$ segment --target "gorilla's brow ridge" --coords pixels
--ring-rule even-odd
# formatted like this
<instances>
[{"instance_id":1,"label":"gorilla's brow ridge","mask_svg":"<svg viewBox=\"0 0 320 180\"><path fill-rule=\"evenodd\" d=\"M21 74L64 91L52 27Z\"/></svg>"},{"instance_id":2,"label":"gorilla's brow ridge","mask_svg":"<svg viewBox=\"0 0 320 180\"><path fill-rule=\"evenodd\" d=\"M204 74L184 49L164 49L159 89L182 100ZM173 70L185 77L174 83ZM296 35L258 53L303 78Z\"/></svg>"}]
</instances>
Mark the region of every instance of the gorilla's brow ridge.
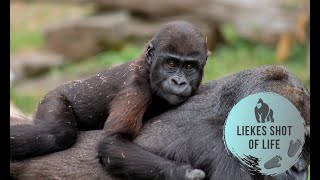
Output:
<instances>
[{"instance_id":1,"label":"gorilla's brow ridge","mask_svg":"<svg viewBox=\"0 0 320 180\"><path fill-rule=\"evenodd\" d=\"M168 53L165 54L161 56L164 57L162 58L169 59L182 60L188 62L197 62L198 60L197 58L191 57L187 55L183 56L185 55L180 55Z\"/></svg>"}]
</instances>

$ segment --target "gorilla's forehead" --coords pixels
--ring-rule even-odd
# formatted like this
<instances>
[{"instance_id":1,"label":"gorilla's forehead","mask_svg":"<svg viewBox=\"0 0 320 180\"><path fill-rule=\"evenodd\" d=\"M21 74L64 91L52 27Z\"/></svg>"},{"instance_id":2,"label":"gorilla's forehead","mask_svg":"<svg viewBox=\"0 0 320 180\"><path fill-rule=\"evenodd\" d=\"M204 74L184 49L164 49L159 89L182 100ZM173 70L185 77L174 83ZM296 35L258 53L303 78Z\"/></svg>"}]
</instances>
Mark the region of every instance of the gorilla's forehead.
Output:
<instances>
[{"instance_id":1,"label":"gorilla's forehead","mask_svg":"<svg viewBox=\"0 0 320 180\"><path fill-rule=\"evenodd\" d=\"M183 57L192 57L195 59L205 59L207 55L207 48L202 45L198 43L194 43L190 42L191 43L183 42L173 41L171 42L166 44L166 43L161 44L156 51L159 55L163 55L168 54Z\"/></svg>"}]
</instances>

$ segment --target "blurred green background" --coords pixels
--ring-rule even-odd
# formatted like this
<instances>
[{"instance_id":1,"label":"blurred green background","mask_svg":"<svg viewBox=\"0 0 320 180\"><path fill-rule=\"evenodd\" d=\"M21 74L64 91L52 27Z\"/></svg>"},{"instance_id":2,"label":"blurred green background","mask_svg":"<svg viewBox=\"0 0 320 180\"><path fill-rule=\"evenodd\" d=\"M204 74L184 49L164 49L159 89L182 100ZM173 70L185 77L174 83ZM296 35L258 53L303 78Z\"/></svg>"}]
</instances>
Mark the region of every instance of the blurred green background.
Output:
<instances>
[{"instance_id":1,"label":"blurred green background","mask_svg":"<svg viewBox=\"0 0 320 180\"><path fill-rule=\"evenodd\" d=\"M44 41L42 31L43 26L49 22L72 16L89 14L93 12L93 7L89 5L83 6L79 6L64 4L18 3L11 3L10 44L10 53L15 54L42 49L44 45ZM203 82L207 82L239 71L267 64L276 64L275 55L276 57L276 47L257 42L253 42L239 37L232 24L224 23L221 28L223 34L226 40L226 44L219 44L216 49L210 56L207 63ZM66 62L49 70L48 74L53 77L67 77L71 79L93 75L99 71L109 67L115 65L131 60L138 56L143 50L143 45L126 44L121 50L108 50L97 54L80 62ZM287 61L282 64L298 77L307 88L310 88L309 71L306 60L307 56L307 49L305 45L300 43L294 43ZM48 91L40 89L44 87L37 87L40 91L27 92L23 90L18 90L16 86L12 86L10 98L14 104L24 112L28 114L33 114L40 99Z\"/></svg>"}]
</instances>

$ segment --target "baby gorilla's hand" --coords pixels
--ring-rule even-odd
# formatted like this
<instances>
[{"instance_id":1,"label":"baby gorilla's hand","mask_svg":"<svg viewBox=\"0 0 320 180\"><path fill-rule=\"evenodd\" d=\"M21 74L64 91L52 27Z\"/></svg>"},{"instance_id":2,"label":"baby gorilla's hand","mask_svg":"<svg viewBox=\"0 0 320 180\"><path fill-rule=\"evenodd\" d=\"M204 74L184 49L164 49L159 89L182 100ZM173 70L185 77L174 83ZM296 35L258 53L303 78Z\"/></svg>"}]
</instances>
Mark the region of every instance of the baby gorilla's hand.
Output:
<instances>
[{"instance_id":1,"label":"baby gorilla's hand","mask_svg":"<svg viewBox=\"0 0 320 180\"><path fill-rule=\"evenodd\" d=\"M202 180L205 176L205 174L202 170L198 169L190 169L186 171L186 179L189 180Z\"/></svg>"},{"instance_id":2,"label":"baby gorilla's hand","mask_svg":"<svg viewBox=\"0 0 320 180\"><path fill-rule=\"evenodd\" d=\"M169 166L164 173L164 176L166 176L162 179L171 180L177 180L175 179L182 180L201 180L205 178L205 174L202 170L193 168L189 165L180 165L176 166Z\"/></svg>"}]
</instances>

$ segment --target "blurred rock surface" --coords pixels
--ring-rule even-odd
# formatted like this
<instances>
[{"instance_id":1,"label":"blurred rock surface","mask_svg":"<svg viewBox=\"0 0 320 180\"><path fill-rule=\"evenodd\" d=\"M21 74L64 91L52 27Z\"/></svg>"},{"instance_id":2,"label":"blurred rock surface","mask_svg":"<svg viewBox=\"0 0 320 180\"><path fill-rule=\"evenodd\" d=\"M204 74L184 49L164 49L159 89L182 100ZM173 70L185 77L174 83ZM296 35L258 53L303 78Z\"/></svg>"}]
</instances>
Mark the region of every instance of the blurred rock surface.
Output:
<instances>
[{"instance_id":1,"label":"blurred rock surface","mask_svg":"<svg viewBox=\"0 0 320 180\"><path fill-rule=\"evenodd\" d=\"M41 75L47 72L51 68L55 66L57 66L63 63L64 61L64 57L60 55L48 52L45 52L38 51L34 52L25 52L17 54L11 55L10 58L10 79L12 79L13 83L22 79L29 77L33 77Z\"/></svg>"},{"instance_id":2,"label":"blurred rock surface","mask_svg":"<svg viewBox=\"0 0 320 180\"><path fill-rule=\"evenodd\" d=\"M296 24L297 17L300 11L306 11L307 0L261 0L257 1L253 0L199 0L195 1L191 0L178 0L166 1L150 0L146 1L142 0L94 0L98 11L120 10L125 9L135 15L146 18L153 19L157 19L165 17L170 17L178 15L189 15L191 14L196 17L200 17L222 23L229 23L233 24L238 32L242 37L270 44L275 44L279 38L280 34L284 32L297 33Z\"/></svg>"},{"instance_id":3,"label":"blurred rock surface","mask_svg":"<svg viewBox=\"0 0 320 180\"><path fill-rule=\"evenodd\" d=\"M161 25L169 21L169 18L156 21L143 21L130 15L127 11L122 11L120 12L100 14L81 18L68 19L63 21L51 24L45 28L44 34L46 46L50 49L57 53L62 54L69 59L72 59L76 61L92 56L104 50L117 49L121 49L126 43L142 44L146 44L159 29ZM195 24L207 37L210 51L217 46L216 45L219 41L223 41L223 37L218 27L215 23L210 23L207 21L201 21L201 19L187 16L176 16L170 18L170 20L187 20Z\"/></svg>"}]
</instances>

